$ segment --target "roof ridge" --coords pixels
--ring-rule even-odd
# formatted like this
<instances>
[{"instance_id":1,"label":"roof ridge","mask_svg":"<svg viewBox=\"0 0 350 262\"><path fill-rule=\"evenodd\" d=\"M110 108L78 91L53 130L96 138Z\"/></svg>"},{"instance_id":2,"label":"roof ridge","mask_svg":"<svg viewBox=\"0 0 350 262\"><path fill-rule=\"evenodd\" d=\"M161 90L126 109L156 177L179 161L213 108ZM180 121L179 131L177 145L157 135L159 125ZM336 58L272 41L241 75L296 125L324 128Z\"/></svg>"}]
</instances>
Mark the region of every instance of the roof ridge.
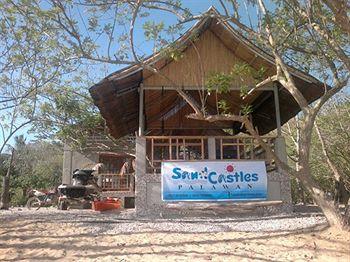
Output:
<instances>
[{"instance_id":1,"label":"roof ridge","mask_svg":"<svg viewBox=\"0 0 350 262\"><path fill-rule=\"evenodd\" d=\"M195 24L173 42L165 46L160 50L150 55L145 58L144 63L148 64L152 64L165 57L161 53L172 45L177 43L188 44L187 42L193 33L197 29L201 29L206 23L209 19L211 20L213 19L218 21L240 42L258 56L270 63L275 64L274 58L271 53L268 52L255 44L240 32L233 27L229 22L219 18L220 14L214 6L210 6L208 10L202 14L202 18L198 20ZM138 62L133 65L131 65L116 71L112 73L106 77L96 85L100 84L106 80L117 80L126 77L131 74L137 73L139 71L144 69ZM293 71L291 73L297 77L303 79L308 82L321 83L318 79L311 75L301 70L290 65L286 65ZM204 15L212 12L215 16L209 15Z\"/></svg>"}]
</instances>

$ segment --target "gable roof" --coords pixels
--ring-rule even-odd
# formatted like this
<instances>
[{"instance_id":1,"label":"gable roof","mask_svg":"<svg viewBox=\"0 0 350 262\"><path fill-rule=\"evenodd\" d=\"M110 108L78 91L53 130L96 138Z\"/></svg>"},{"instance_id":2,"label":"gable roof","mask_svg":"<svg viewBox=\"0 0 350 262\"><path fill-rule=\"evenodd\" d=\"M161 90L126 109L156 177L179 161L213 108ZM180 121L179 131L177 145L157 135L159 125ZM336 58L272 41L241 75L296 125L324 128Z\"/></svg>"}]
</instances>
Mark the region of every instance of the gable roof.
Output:
<instances>
[{"instance_id":1,"label":"gable roof","mask_svg":"<svg viewBox=\"0 0 350 262\"><path fill-rule=\"evenodd\" d=\"M105 78L100 82L90 88L90 92L95 104L99 109L109 128L112 136L118 138L134 132L138 129L139 99L138 88L142 82L154 73L135 64L115 72ZM173 43L177 46L181 46L185 50L191 45L191 39L194 34L199 35L208 30L214 33L227 48L233 52L242 60L254 67L258 67L262 65L270 71L275 71L274 57L255 45L236 30L227 22L219 20L215 14L216 10L212 8L208 11L208 16L205 16L183 35ZM257 127L262 135L276 128L273 97L264 95L257 90L251 99L259 113L252 113L253 124ZM323 92L323 84L313 77L301 71L294 68L290 68L293 76L298 88L303 94L310 104L321 96ZM279 93L280 103L281 121L284 123L294 116L300 111L299 107L293 97L284 89L280 88ZM172 60L162 52L158 52L145 59L145 63L159 69L166 67ZM208 123L208 128L213 125Z\"/></svg>"}]
</instances>

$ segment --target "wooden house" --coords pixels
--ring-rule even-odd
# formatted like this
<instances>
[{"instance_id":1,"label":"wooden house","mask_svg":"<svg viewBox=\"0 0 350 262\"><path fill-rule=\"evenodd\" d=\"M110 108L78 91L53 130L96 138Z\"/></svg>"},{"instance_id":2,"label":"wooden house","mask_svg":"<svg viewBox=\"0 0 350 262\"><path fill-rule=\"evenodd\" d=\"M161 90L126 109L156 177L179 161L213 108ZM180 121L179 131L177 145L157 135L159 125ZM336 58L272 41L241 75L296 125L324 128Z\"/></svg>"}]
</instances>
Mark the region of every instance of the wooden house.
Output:
<instances>
[{"instance_id":1,"label":"wooden house","mask_svg":"<svg viewBox=\"0 0 350 262\"><path fill-rule=\"evenodd\" d=\"M163 51L154 54L145 60L143 66L137 64L113 73L89 89L91 95L107 124L111 135L116 139L137 131L136 146L136 211L140 214L166 210L175 205L162 200L161 193L161 163L169 160L176 161L247 161L254 160L265 161L267 173L267 201L277 201L284 207L290 207L291 197L289 177L279 172L273 162L267 161L265 154L255 139L248 134L241 124L233 121L209 122L186 118L193 111L187 102L178 94L178 90L185 92L199 103L200 99L199 90L203 89L204 81L210 74L222 72L228 74L236 63L244 63L256 69L265 68L265 77L273 76L276 72L274 57L251 42L227 22L218 20L215 16L208 16L199 21L172 45L181 52L178 60ZM276 153L283 161L287 161L284 139L281 132L281 126L298 113L300 109L290 93L277 82L271 82L254 89L253 81L248 76L246 85L250 87L248 94L242 98L239 85L233 85L228 93L224 95L228 103L229 111L238 114L243 104L249 104L252 109L250 116L253 124L265 141L273 147ZM290 68L298 88L310 103L319 98L323 91L322 84L315 78L296 69ZM216 112L216 97L209 94L206 105L209 111ZM196 205L192 201L187 206Z\"/></svg>"}]
</instances>

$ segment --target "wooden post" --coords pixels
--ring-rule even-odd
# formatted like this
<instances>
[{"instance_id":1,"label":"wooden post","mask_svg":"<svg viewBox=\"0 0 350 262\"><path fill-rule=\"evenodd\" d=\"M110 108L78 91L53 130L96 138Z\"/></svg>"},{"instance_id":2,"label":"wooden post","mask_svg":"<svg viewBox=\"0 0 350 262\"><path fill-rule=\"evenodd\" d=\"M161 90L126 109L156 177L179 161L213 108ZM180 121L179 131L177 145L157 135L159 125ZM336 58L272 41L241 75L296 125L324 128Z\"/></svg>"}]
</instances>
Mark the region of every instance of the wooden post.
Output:
<instances>
[{"instance_id":1,"label":"wooden post","mask_svg":"<svg viewBox=\"0 0 350 262\"><path fill-rule=\"evenodd\" d=\"M204 146L204 140L205 139L201 138L201 159L205 160L204 159L205 157Z\"/></svg>"},{"instance_id":2,"label":"wooden post","mask_svg":"<svg viewBox=\"0 0 350 262\"><path fill-rule=\"evenodd\" d=\"M220 138L220 155L221 159L220 157L221 161L223 158L223 140L224 139Z\"/></svg>"},{"instance_id":3,"label":"wooden post","mask_svg":"<svg viewBox=\"0 0 350 262\"><path fill-rule=\"evenodd\" d=\"M139 136L143 136L144 134L144 100L144 92L143 83L141 83L139 89L139 130L138 132Z\"/></svg>"},{"instance_id":4,"label":"wooden post","mask_svg":"<svg viewBox=\"0 0 350 262\"><path fill-rule=\"evenodd\" d=\"M135 203L136 213L142 213L147 206L147 198L146 173L146 141L145 137L138 137L140 136L136 137L136 159L135 182L134 180L135 186Z\"/></svg>"},{"instance_id":5,"label":"wooden post","mask_svg":"<svg viewBox=\"0 0 350 262\"><path fill-rule=\"evenodd\" d=\"M14 154L14 148L12 148L12 151L8 168L7 173L3 178L2 189L1 198L0 209L3 209L8 210L9 208L10 197L9 195L10 183L10 179L11 167L13 162Z\"/></svg>"},{"instance_id":6,"label":"wooden post","mask_svg":"<svg viewBox=\"0 0 350 262\"><path fill-rule=\"evenodd\" d=\"M170 160L174 159L172 157L172 139L173 138L169 137L169 160Z\"/></svg>"},{"instance_id":7,"label":"wooden post","mask_svg":"<svg viewBox=\"0 0 350 262\"><path fill-rule=\"evenodd\" d=\"M282 134L281 127L281 122L280 111L279 102L278 87L275 83L274 86L273 90L274 94L275 110L276 116L277 134L279 136L283 135Z\"/></svg>"},{"instance_id":8,"label":"wooden post","mask_svg":"<svg viewBox=\"0 0 350 262\"><path fill-rule=\"evenodd\" d=\"M216 160L216 142L215 137L209 137L208 140L208 156L209 160Z\"/></svg>"}]
</instances>

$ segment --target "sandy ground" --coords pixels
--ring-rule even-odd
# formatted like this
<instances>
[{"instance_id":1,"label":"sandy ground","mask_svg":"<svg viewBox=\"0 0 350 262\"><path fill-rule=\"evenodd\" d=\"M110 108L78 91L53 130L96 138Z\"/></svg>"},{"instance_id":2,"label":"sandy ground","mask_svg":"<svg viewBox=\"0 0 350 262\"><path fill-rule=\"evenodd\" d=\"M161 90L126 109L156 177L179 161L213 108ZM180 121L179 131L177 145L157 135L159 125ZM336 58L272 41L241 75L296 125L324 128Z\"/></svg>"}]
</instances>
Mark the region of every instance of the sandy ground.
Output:
<instances>
[{"instance_id":1,"label":"sandy ground","mask_svg":"<svg viewBox=\"0 0 350 262\"><path fill-rule=\"evenodd\" d=\"M212 219L208 221L204 220L188 219L183 221L179 220L153 219L141 219L114 213L102 214L87 210L71 211L44 210L46 211L0 211L0 261L19 261L23 260L38 261L49 261L53 260L66 261L236 261L344 261L350 262L350 232L338 232L333 229L325 228L324 218L311 219L305 216L298 215L273 218L268 217L249 219L242 218L225 221ZM279 230L275 227L272 231L268 230L271 223L284 225L291 222L290 229ZM248 230L249 225L258 224L263 225L256 230ZM203 223L206 226L194 233L196 226ZM304 224L311 223L302 229L295 224ZM232 228L238 229L233 232Z\"/></svg>"}]
</instances>

